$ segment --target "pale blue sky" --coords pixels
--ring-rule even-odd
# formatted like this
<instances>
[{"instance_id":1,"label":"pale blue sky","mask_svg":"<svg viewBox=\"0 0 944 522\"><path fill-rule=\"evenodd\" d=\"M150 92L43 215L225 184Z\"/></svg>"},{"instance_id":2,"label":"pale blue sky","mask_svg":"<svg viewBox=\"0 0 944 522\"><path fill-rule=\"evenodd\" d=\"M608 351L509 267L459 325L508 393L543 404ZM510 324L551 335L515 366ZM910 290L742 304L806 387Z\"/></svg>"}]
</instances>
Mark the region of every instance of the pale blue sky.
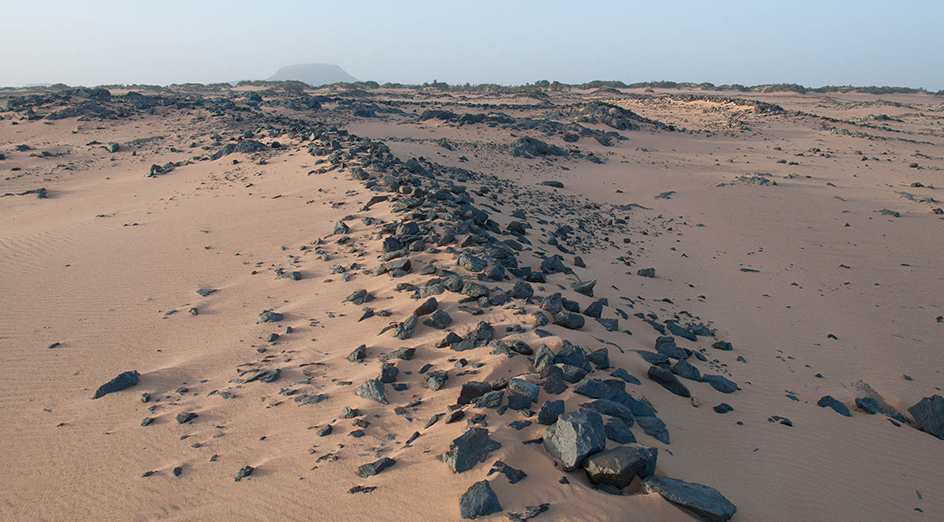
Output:
<instances>
[{"instance_id":1,"label":"pale blue sky","mask_svg":"<svg viewBox=\"0 0 944 522\"><path fill-rule=\"evenodd\" d=\"M892 85L944 90L944 1L804 0L781 1L713 0L584 1L486 1L455 3L442 0L403 2L363 0L256 2L241 1L3 0L0 36L0 85L61 82L76 85L123 83L159 84L268 78L282 65L317 62L337 64L359 79L408 83L431 81L518 84L544 79L575 83L598 79L614 79L628 82L662 80L747 84L796 83L807 85Z\"/></svg>"}]
</instances>

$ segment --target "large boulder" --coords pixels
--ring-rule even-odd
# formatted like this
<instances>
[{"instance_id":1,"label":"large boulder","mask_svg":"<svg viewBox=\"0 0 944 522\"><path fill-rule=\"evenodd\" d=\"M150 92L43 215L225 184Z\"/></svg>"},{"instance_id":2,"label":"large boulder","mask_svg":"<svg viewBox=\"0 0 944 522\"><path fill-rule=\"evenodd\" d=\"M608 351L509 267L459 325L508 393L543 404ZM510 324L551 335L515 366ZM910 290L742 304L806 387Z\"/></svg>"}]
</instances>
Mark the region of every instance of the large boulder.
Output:
<instances>
[{"instance_id":1,"label":"large boulder","mask_svg":"<svg viewBox=\"0 0 944 522\"><path fill-rule=\"evenodd\" d=\"M936 394L931 397L926 397L916 404L908 409L908 411L914 419L917 426L921 429L943 440L944 440L944 398Z\"/></svg>"},{"instance_id":2,"label":"large boulder","mask_svg":"<svg viewBox=\"0 0 944 522\"><path fill-rule=\"evenodd\" d=\"M710 522L726 522L731 519L737 510L736 506L727 499L718 491L710 487L669 478L652 476L643 482L643 490L647 493L658 493L666 500L689 510L703 520Z\"/></svg>"},{"instance_id":3,"label":"large boulder","mask_svg":"<svg viewBox=\"0 0 944 522\"><path fill-rule=\"evenodd\" d=\"M549 454L561 461L562 466L565 471L571 471L582 465L585 458L604 449L606 440L604 423L600 414L594 411L582 409L576 412L562 414L554 424L545 430L543 440L545 447Z\"/></svg>"},{"instance_id":4,"label":"large boulder","mask_svg":"<svg viewBox=\"0 0 944 522\"><path fill-rule=\"evenodd\" d=\"M627 487L632 481L634 476L639 475L641 479L645 479L653 475L656 465L658 450L637 446L622 446L594 454L586 459L583 466L592 484L609 484L621 489Z\"/></svg>"}]
</instances>

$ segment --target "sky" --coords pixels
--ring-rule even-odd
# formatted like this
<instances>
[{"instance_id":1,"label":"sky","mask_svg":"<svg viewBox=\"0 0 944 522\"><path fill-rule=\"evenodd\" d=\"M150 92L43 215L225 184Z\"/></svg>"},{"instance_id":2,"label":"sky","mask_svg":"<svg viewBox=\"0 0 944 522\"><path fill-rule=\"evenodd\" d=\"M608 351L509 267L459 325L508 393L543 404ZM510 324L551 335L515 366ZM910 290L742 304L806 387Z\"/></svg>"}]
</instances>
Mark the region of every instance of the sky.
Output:
<instances>
[{"instance_id":1,"label":"sky","mask_svg":"<svg viewBox=\"0 0 944 522\"><path fill-rule=\"evenodd\" d=\"M753 0L542 1L520 0L463 2L435 1L324 1L108 0L1 0L4 21L0 35L0 86L50 83L75 85L205 83L268 78L284 65L303 63L336 63L358 79L416 84L425 82L522 84L542 80L579 83L599 79L633 82L665 80L734 84L796 83L812 87L826 85L887 85L944 90L944 3L940 0Z\"/></svg>"}]
</instances>

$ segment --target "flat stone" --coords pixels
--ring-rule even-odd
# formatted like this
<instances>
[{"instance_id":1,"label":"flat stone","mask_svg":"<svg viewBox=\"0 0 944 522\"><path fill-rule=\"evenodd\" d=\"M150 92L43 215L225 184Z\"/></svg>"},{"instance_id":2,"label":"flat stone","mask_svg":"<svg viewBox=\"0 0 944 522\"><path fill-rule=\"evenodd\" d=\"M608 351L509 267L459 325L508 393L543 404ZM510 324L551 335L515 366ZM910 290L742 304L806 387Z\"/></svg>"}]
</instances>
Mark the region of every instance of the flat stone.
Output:
<instances>
[{"instance_id":1,"label":"flat stone","mask_svg":"<svg viewBox=\"0 0 944 522\"><path fill-rule=\"evenodd\" d=\"M691 397L691 394L687 387L684 386L672 372L659 366L650 366L647 374L650 379L658 383L670 392L683 397Z\"/></svg>"},{"instance_id":2,"label":"flat stone","mask_svg":"<svg viewBox=\"0 0 944 522\"><path fill-rule=\"evenodd\" d=\"M732 518L737 510L736 506L727 499L719 492L713 488L666 477L653 476L643 481L643 490L647 493L658 493L666 500L689 510L706 522L726 522Z\"/></svg>"},{"instance_id":3,"label":"flat stone","mask_svg":"<svg viewBox=\"0 0 944 522\"><path fill-rule=\"evenodd\" d=\"M386 469L396 464L396 460L384 457L372 463L361 465L358 469L357 474L363 478L366 478L377 475Z\"/></svg>"},{"instance_id":4,"label":"flat stone","mask_svg":"<svg viewBox=\"0 0 944 522\"><path fill-rule=\"evenodd\" d=\"M123 372L108 382L100 386L96 391L92 399L98 399L108 394L116 392L137 384L139 381L140 374L135 370Z\"/></svg>"},{"instance_id":5,"label":"flat stone","mask_svg":"<svg viewBox=\"0 0 944 522\"><path fill-rule=\"evenodd\" d=\"M849 409L845 404L831 396L827 395L818 400L817 405L820 407L828 407L840 414L847 417L851 416Z\"/></svg>"}]
</instances>

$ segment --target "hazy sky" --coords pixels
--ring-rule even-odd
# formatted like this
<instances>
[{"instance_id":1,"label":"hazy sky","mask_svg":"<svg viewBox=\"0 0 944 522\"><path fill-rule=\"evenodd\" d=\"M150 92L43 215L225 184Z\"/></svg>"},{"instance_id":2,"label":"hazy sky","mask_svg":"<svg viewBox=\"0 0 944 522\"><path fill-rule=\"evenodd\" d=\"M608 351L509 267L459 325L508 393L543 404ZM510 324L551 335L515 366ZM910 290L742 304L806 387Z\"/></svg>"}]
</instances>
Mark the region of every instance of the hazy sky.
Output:
<instances>
[{"instance_id":1,"label":"hazy sky","mask_svg":"<svg viewBox=\"0 0 944 522\"><path fill-rule=\"evenodd\" d=\"M430 81L519 84L545 79L573 83L610 78L627 82L664 80L746 84L797 83L808 85L892 85L944 90L944 0L869 0L779 0L513 1L323 1L79 0L4 0L0 48L0 86L61 82L73 85L209 82L268 78L282 65L317 62L338 64L358 79L407 83Z\"/></svg>"}]
</instances>

